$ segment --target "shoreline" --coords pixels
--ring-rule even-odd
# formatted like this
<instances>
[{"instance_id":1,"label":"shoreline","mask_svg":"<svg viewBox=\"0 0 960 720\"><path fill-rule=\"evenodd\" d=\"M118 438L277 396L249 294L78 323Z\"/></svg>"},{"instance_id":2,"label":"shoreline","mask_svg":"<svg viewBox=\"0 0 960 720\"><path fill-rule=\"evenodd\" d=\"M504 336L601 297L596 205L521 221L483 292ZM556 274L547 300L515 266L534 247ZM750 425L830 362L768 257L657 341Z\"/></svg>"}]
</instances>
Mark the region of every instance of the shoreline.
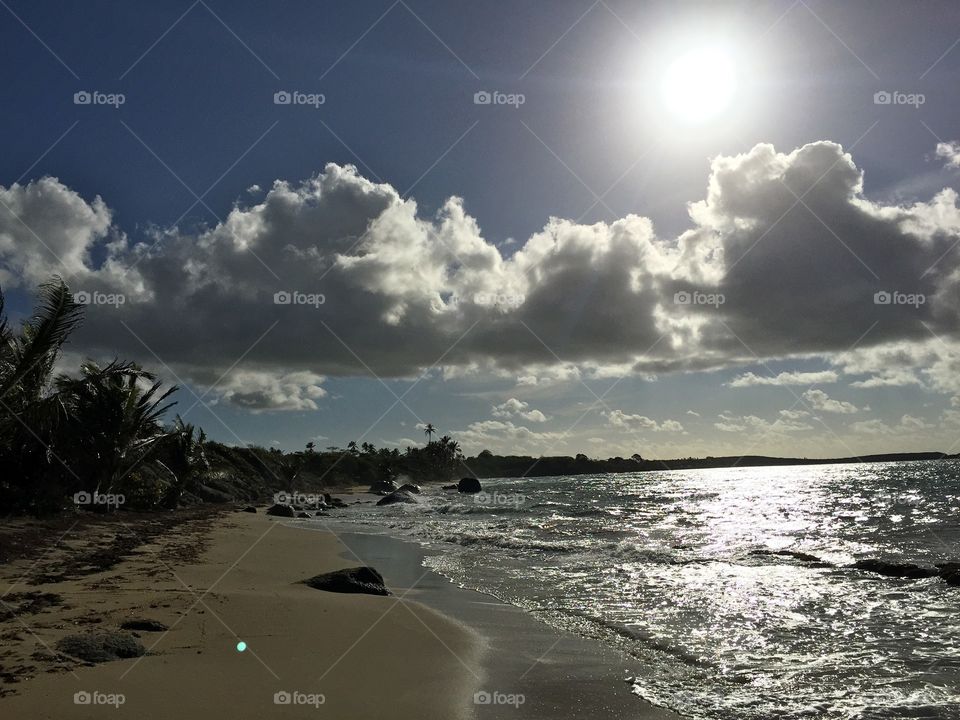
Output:
<instances>
[{"instance_id":1,"label":"shoreline","mask_svg":"<svg viewBox=\"0 0 960 720\"><path fill-rule=\"evenodd\" d=\"M588 717L592 720L616 719L626 717L642 720L682 720L683 716L655 705L631 693L623 677L634 674L639 661L600 641L563 632L541 621L524 609L503 602L491 595L456 585L447 577L423 566L423 561L430 553L410 539L336 528L332 530L348 549L346 558L358 559L380 570L389 586L413 587L407 596L475 630L485 640L482 667L473 679L485 679L481 689L492 699L497 692L501 699L523 696L523 703L518 706L507 703L475 704L475 717L484 720L496 720L521 717L539 720Z\"/></svg>"}]
</instances>

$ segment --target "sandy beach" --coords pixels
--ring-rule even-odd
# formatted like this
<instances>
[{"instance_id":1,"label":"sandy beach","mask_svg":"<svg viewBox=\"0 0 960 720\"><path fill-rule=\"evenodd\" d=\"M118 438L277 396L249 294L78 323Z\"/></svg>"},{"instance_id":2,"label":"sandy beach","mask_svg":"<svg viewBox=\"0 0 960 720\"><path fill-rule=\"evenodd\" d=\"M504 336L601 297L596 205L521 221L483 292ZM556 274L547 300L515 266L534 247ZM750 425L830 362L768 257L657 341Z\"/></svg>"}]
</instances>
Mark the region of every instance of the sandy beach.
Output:
<instances>
[{"instance_id":1,"label":"sandy beach","mask_svg":"<svg viewBox=\"0 0 960 720\"><path fill-rule=\"evenodd\" d=\"M621 659L596 647L585 654L584 641L561 637L522 612L479 594L461 590L434 574L422 570L416 547L388 539L354 535L347 545L315 523L279 520L260 514L231 513L185 525L166 536L157 537L105 571L36 586L29 584L38 561L6 564L3 571L4 607L33 590L62 598L35 612L20 611L3 623L5 685L0 711L4 717L55 718L125 717L152 718L251 718L275 715L325 716L345 719L377 717L454 719L472 717L624 717L671 717L634 699L620 683ZM114 629L130 618L148 618L169 626L167 631L138 633L147 655L93 665L75 662L53 652L57 641L66 635ZM298 582L316 574L362 564L376 562L394 596L384 597L318 591ZM59 542L51 536L43 564L56 558Z\"/></svg>"}]
</instances>

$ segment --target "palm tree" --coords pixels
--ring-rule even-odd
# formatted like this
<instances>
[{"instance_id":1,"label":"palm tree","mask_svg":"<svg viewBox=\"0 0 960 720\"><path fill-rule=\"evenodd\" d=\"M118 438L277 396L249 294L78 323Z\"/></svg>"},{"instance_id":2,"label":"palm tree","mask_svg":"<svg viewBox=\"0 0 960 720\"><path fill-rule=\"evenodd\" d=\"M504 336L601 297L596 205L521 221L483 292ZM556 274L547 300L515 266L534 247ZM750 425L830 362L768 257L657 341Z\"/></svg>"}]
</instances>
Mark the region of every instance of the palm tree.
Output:
<instances>
[{"instance_id":1,"label":"palm tree","mask_svg":"<svg viewBox=\"0 0 960 720\"><path fill-rule=\"evenodd\" d=\"M428 445L432 441L432 437L436 430L431 423L427 423L424 429L424 432L428 438Z\"/></svg>"},{"instance_id":2,"label":"palm tree","mask_svg":"<svg viewBox=\"0 0 960 720\"><path fill-rule=\"evenodd\" d=\"M305 448L308 453L313 453L315 449L315 443L311 441L307 443L306 444Z\"/></svg>"},{"instance_id":3,"label":"palm tree","mask_svg":"<svg viewBox=\"0 0 960 720\"><path fill-rule=\"evenodd\" d=\"M163 460L157 460L157 464L166 469L173 479L161 498L161 503L164 507L173 508L177 506L184 491L190 489L200 471L208 470L210 465L205 452L206 435L203 430L183 421L178 414L172 429L167 435L165 446L166 452Z\"/></svg>"}]
</instances>

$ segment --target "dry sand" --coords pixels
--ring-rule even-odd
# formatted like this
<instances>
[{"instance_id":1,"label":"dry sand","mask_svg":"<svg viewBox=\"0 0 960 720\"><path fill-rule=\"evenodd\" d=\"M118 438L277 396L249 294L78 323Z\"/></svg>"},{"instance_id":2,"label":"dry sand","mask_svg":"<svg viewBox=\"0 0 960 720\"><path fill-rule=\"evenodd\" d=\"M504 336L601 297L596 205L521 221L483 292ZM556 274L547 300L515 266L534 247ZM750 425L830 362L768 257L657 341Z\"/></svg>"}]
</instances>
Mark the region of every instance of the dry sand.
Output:
<instances>
[{"instance_id":1,"label":"dry sand","mask_svg":"<svg viewBox=\"0 0 960 720\"><path fill-rule=\"evenodd\" d=\"M343 559L347 549L330 533L299 531L297 522L268 518L261 514L232 513L216 523L199 561L183 563L161 540L141 548L140 554L100 573L34 588L22 580L9 596L34 589L62 595L65 604L4 623L5 669L28 666L26 651L43 653L65 635L101 628L114 628L130 617L149 617L169 625L169 632L140 634L148 656L57 671L57 662L33 662L33 676L3 687L15 691L0 700L0 717L17 719L123 717L151 719L303 717L369 720L380 717L452 720L468 715L477 685L476 669L481 667L482 642L473 631L441 614L407 599L321 592L297 582L316 574L360 563ZM80 692L97 693L107 702L122 694L122 706L76 704L74 694ZM2 588L6 593L30 568L14 564L4 567ZM301 704L275 704L277 692L298 693ZM247 643L246 651L237 651L239 640Z\"/></svg>"}]
</instances>

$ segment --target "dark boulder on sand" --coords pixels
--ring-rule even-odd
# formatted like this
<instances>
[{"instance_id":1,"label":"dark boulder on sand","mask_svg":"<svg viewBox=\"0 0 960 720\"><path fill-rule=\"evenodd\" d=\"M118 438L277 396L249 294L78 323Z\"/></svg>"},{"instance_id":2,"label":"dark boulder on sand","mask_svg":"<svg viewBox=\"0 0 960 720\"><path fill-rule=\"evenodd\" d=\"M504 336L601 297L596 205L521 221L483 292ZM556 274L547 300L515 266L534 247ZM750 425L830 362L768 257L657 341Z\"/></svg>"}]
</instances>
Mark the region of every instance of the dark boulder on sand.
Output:
<instances>
[{"instance_id":1,"label":"dark boulder on sand","mask_svg":"<svg viewBox=\"0 0 960 720\"><path fill-rule=\"evenodd\" d=\"M126 621L121 624L121 629L134 631L149 632L162 632L169 629L167 625L156 620L140 618Z\"/></svg>"},{"instance_id":2,"label":"dark boulder on sand","mask_svg":"<svg viewBox=\"0 0 960 720\"><path fill-rule=\"evenodd\" d=\"M937 569L924 567L909 563L899 563L889 562L877 559L870 558L859 560L851 566L857 569L873 572L888 577L912 579L922 579L936 576L941 573Z\"/></svg>"},{"instance_id":3,"label":"dark boulder on sand","mask_svg":"<svg viewBox=\"0 0 960 720\"><path fill-rule=\"evenodd\" d=\"M457 485L458 491L462 493L476 493L481 492L482 488L478 479L466 477L461 479Z\"/></svg>"},{"instance_id":4,"label":"dark boulder on sand","mask_svg":"<svg viewBox=\"0 0 960 720\"><path fill-rule=\"evenodd\" d=\"M456 484L449 484L451 485L446 485L441 487L441 489L446 491L455 490L453 491L458 490L458 485Z\"/></svg>"},{"instance_id":5,"label":"dark boulder on sand","mask_svg":"<svg viewBox=\"0 0 960 720\"><path fill-rule=\"evenodd\" d=\"M397 485L391 480L379 480L372 484L368 492L372 493L385 495L394 492L398 489Z\"/></svg>"},{"instance_id":6,"label":"dark boulder on sand","mask_svg":"<svg viewBox=\"0 0 960 720\"><path fill-rule=\"evenodd\" d=\"M408 483L403 485L399 489L400 491L404 491L416 494L420 494L421 490L420 486L412 483Z\"/></svg>"},{"instance_id":7,"label":"dark boulder on sand","mask_svg":"<svg viewBox=\"0 0 960 720\"><path fill-rule=\"evenodd\" d=\"M308 519L312 517L308 512L302 511L297 513L296 517L302 519Z\"/></svg>"},{"instance_id":8,"label":"dark boulder on sand","mask_svg":"<svg viewBox=\"0 0 960 720\"><path fill-rule=\"evenodd\" d=\"M376 503L379 506L385 506L399 503L412 504L416 504L419 502L408 491L398 490L384 497Z\"/></svg>"},{"instance_id":9,"label":"dark boulder on sand","mask_svg":"<svg viewBox=\"0 0 960 720\"><path fill-rule=\"evenodd\" d=\"M378 571L371 567L353 567L318 575L301 582L315 589L331 592L350 593L360 593L386 596L391 594L384 584L383 578Z\"/></svg>"},{"instance_id":10,"label":"dark boulder on sand","mask_svg":"<svg viewBox=\"0 0 960 720\"><path fill-rule=\"evenodd\" d=\"M112 632L103 632L89 635L73 635L62 638L57 644L57 649L66 654L84 661L92 663L106 662L121 659L138 657L145 654L145 648L136 638L128 633Z\"/></svg>"},{"instance_id":11,"label":"dark boulder on sand","mask_svg":"<svg viewBox=\"0 0 960 720\"><path fill-rule=\"evenodd\" d=\"M243 508L242 512L251 513L257 513L257 509L253 506L248 506L244 508Z\"/></svg>"},{"instance_id":12,"label":"dark boulder on sand","mask_svg":"<svg viewBox=\"0 0 960 720\"><path fill-rule=\"evenodd\" d=\"M279 504L275 504L265 511L267 515L274 516L292 518L297 514L294 508L288 505Z\"/></svg>"}]
</instances>

